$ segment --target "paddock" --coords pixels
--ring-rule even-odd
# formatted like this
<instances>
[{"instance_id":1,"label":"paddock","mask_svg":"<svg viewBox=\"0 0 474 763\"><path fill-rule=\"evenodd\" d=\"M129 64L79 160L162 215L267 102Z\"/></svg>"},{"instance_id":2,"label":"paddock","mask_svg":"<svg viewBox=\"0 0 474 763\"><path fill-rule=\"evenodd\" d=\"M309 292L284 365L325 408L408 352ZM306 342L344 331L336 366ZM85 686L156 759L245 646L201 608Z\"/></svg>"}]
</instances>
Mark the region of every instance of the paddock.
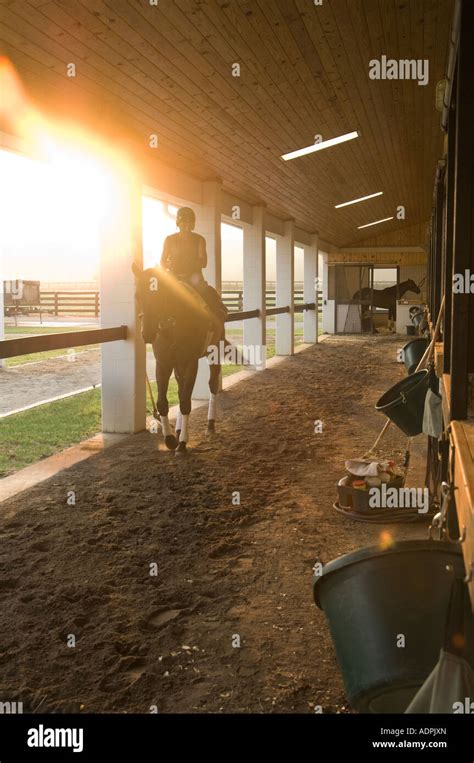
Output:
<instances>
[{"instance_id":1,"label":"paddock","mask_svg":"<svg viewBox=\"0 0 474 763\"><path fill-rule=\"evenodd\" d=\"M366 526L342 517L334 511L335 484L343 468L341 457L349 436L354 455L367 448L379 430L382 416L374 411L374 399L402 372L396 361L397 340L391 337L332 337L223 392L215 439L205 437L205 410L195 411L190 455L185 464L166 451L158 434L140 433L2 504L2 573L0 639L3 646L0 694L23 700L26 712L148 712L154 704L160 712L309 712L318 704L327 712L349 712L324 614L313 606L310 582L313 565L364 545L426 535L426 525ZM423 468L423 446L416 452L413 477ZM68 634L76 634L75 649L65 647ZM323 420L323 433L314 434L314 420ZM75 491L75 506L67 505L69 491ZM158 575L150 575L151 564L157 564ZM240 504L235 505L235 491L240 492ZM238 636L242 648L234 648Z\"/></svg>"}]
</instances>

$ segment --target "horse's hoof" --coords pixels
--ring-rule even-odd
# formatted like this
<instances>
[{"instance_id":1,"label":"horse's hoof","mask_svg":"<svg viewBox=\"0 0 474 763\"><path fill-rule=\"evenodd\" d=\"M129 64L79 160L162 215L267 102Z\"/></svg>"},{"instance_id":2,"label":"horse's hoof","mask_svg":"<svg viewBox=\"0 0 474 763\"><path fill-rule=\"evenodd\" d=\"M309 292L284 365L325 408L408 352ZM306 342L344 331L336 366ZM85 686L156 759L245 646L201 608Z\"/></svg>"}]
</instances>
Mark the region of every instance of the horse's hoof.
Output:
<instances>
[{"instance_id":1,"label":"horse's hoof","mask_svg":"<svg viewBox=\"0 0 474 763\"><path fill-rule=\"evenodd\" d=\"M210 435L214 435L215 433L215 421L213 420L208 420L207 425L207 434Z\"/></svg>"},{"instance_id":2,"label":"horse's hoof","mask_svg":"<svg viewBox=\"0 0 474 763\"><path fill-rule=\"evenodd\" d=\"M171 450L175 450L176 449L178 445L178 441L174 435L167 435L165 438L165 444L167 448Z\"/></svg>"},{"instance_id":3,"label":"horse's hoof","mask_svg":"<svg viewBox=\"0 0 474 763\"><path fill-rule=\"evenodd\" d=\"M175 452L176 457L177 456L183 456L187 455L187 450L186 443L184 442L179 442L178 446Z\"/></svg>"}]
</instances>

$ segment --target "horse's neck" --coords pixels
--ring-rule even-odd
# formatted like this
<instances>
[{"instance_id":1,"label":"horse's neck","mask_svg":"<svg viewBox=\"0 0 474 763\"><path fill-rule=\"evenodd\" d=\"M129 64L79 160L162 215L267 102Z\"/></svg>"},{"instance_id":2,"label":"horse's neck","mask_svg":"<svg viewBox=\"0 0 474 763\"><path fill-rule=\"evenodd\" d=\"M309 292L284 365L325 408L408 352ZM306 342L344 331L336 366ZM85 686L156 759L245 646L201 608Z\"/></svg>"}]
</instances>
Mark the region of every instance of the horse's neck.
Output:
<instances>
[{"instance_id":1,"label":"horse's neck","mask_svg":"<svg viewBox=\"0 0 474 763\"><path fill-rule=\"evenodd\" d=\"M397 288L397 292L398 298L401 298L408 291L409 291L408 281L406 281L400 283Z\"/></svg>"}]
</instances>

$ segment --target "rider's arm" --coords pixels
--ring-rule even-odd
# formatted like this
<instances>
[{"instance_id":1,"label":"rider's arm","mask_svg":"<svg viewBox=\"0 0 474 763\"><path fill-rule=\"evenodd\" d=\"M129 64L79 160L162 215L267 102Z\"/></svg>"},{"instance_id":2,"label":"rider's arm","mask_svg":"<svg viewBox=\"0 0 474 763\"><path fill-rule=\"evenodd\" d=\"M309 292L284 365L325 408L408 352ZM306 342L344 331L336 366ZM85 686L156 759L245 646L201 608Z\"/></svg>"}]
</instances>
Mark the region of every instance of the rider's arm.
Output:
<instances>
[{"instance_id":1,"label":"rider's arm","mask_svg":"<svg viewBox=\"0 0 474 763\"><path fill-rule=\"evenodd\" d=\"M167 237L164 242L162 256L161 254L160 266L165 269L169 269L170 263L170 249L169 237Z\"/></svg>"},{"instance_id":2,"label":"rider's arm","mask_svg":"<svg viewBox=\"0 0 474 763\"><path fill-rule=\"evenodd\" d=\"M199 264L201 268L205 268L207 265L207 260L206 241L201 235L199 238L198 250L198 254Z\"/></svg>"}]
</instances>

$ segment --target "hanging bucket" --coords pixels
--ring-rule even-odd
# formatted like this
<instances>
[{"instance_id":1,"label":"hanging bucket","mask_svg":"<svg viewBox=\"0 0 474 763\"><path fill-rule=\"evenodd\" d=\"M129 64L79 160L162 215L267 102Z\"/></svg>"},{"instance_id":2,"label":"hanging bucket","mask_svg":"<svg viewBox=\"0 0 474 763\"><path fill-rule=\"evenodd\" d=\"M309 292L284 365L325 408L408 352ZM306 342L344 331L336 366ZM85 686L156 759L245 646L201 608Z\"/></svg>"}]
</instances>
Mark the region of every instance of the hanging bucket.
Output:
<instances>
[{"instance_id":1,"label":"hanging bucket","mask_svg":"<svg viewBox=\"0 0 474 763\"><path fill-rule=\"evenodd\" d=\"M407 377L390 388L377 402L375 408L383 413L389 418L408 436L416 436L422 432L425 397L429 386L429 374L426 368Z\"/></svg>"},{"instance_id":2,"label":"hanging bucket","mask_svg":"<svg viewBox=\"0 0 474 763\"><path fill-rule=\"evenodd\" d=\"M407 343L403 348L403 357L405 366L409 375L415 371L428 345L428 340L425 338L419 338Z\"/></svg>"},{"instance_id":3,"label":"hanging bucket","mask_svg":"<svg viewBox=\"0 0 474 763\"><path fill-rule=\"evenodd\" d=\"M452 568L457 577L464 576L463 556L459 545L443 541L414 540L401 542L385 550L375 547L366 548L340 557L325 565L322 575L314 579L313 592L316 605L323 610L328 620L348 699L353 709L367 713L402 713L436 664L443 644L445 623L453 577L446 567Z\"/></svg>"}]
</instances>

